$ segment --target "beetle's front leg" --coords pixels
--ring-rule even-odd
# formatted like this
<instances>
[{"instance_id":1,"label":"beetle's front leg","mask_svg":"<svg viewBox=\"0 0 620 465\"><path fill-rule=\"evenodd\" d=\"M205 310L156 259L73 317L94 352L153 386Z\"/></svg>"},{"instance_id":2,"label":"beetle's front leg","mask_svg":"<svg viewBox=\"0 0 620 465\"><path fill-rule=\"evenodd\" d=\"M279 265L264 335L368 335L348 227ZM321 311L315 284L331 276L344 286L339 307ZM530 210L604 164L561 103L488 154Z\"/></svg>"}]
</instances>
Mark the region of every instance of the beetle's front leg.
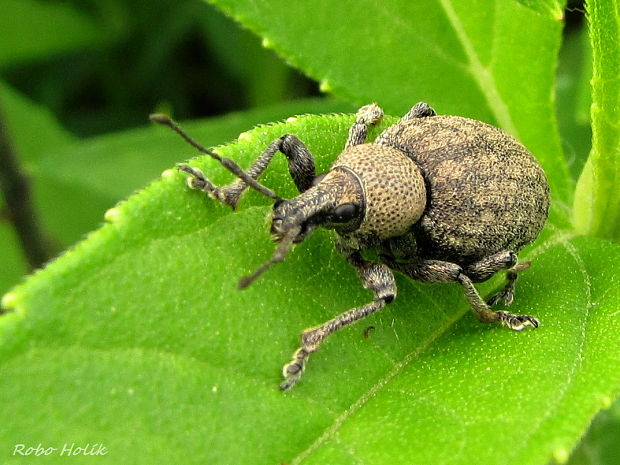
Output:
<instances>
[{"instance_id":1,"label":"beetle's front leg","mask_svg":"<svg viewBox=\"0 0 620 465\"><path fill-rule=\"evenodd\" d=\"M321 342L329 335L341 328L357 321L381 309L395 298L397 290L393 274L386 265L372 263L364 260L358 252L354 252L346 258L356 269L364 287L373 292L374 300L367 304L350 310L316 327L304 330L301 335L301 347L294 353L292 361L283 367L283 375L285 380L280 386L281 390L289 389L299 380L307 362L309 355L317 350Z\"/></svg>"},{"instance_id":2,"label":"beetle's front leg","mask_svg":"<svg viewBox=\"0 0 620 465\"><path fill-rule=\"evenodd\" d=\"M295 136L287 134L272 142L246 172L248 177L255 180L263 173L277 151L282 152L287 158L290 174L301 193L313 185L315 177L315 167L312 155L302 142ZM194 189L202 190L215 199L235 209L242 194L249 185L243 180L239 179L226 186L219 187L212 184L199 169L184 165L179 165L179 169L193 175L188 180L188 185Z\"/></svg>"}]
</instances>

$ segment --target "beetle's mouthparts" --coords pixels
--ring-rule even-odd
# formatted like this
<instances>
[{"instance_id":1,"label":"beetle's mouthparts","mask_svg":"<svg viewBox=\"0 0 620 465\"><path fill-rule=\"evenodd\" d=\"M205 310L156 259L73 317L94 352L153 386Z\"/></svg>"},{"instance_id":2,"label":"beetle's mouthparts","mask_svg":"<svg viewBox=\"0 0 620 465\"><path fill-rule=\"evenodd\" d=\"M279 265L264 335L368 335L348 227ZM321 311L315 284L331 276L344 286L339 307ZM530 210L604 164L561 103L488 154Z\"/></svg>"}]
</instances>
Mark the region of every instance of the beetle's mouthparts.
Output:
<instances>
[{"instance_id":1,"label":"beetle's mouthparts","mask_svg":"<svg viewBox=\"0 0 620 465\"><path fill-rule=\"evenodd\" d=\"M279 240L279 244L270 260L262 265L253 273L240 279L238 285L238 289L245 289L275 263L281 262L285 259L295 240L301 231L301 227L297 226L284 233Z\"/></svg>"}]
</instances>

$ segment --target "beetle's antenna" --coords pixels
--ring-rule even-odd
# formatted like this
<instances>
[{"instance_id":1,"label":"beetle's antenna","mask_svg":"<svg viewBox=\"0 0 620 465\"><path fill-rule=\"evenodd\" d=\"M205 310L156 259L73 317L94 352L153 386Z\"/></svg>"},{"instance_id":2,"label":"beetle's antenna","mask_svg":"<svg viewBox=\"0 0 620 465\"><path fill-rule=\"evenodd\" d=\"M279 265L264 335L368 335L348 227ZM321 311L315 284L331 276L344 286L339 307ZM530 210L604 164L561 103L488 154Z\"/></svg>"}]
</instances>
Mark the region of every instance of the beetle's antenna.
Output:
<instances>
[{"instance_id":1,"label":"beetle's antenna","mask_svg":"<svg viewBox=\"0 0 620 465\"><path fill-rule=\"evenodd\" d=\"M220 156L214 152L205 148L188 135L180 126L167 115L159 113L149 115L150 120L161 125L167 126L173 130L183 138L187 142L202 153L210 156L222 164L228 170L248 185L265 196L278 201L284 200L274 192L261 184L253 178L231 159Z\"/></svg>"},{"instance_id":2,"label":"beetle's antenna","mask_svg":"<svg viewBox=\"0 0 620 465\"><path fill-rule=\"evenodd\" d=\"M262 265L252 274L244 277L238 282L238 289L245 289L275 263L282 262L286 257L297 236L301 230L301 226L299 226L288 231L283 237L270 260Z\"/></svg>"}]
</instances>

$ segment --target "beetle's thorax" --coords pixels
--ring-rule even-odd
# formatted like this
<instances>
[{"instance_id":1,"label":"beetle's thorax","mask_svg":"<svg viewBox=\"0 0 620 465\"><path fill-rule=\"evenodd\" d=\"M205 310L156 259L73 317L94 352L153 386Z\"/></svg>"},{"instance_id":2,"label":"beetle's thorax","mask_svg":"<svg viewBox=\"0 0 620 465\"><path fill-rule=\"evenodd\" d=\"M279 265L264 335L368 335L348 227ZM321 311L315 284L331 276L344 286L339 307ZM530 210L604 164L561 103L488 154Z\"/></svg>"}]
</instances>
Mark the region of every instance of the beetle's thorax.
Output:
<instances>
[{"instance_id":1,"label":"beetle's thorax","mask_svg":"<svg viewBox=\"0 0 620 465\"><path fill-rule=\"evenodd\" d=\"M364 206L364 216L359 227L353 232L337 231L352 243L363 244L369 240L382 240L404 234L420 219L426 207L427 200L425 184L420 169L409 157L399 150L391 147L370 143L353 146L345 150L333 164L333 169L345 168L355 175L363 192Z\"/></svg>"}]
</instances>

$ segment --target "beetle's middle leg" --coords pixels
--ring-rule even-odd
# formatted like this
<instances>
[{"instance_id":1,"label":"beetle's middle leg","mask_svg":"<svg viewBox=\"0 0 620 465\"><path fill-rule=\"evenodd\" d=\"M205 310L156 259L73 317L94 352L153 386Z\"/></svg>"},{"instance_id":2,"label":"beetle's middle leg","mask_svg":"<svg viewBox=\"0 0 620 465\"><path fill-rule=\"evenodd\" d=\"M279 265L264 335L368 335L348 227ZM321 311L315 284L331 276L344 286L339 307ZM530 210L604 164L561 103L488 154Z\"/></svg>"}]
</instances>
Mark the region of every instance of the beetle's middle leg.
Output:
<instances>
[{"instance_id":1,"label":"beetle's middle leg","mask_svg":"<svg viewBox=\"0 0 620 465\"><path fill-rule=\"evenodd\" d=\"M493 311L481 297L470 278L462 267L454 263L436 260L422 260L421 262L401 263L386 257L381 257L391 269L398 270L419 281L433 283L440 283L457 282L463 287L465 294L472 309L479 320L486 323L498 322L516 331L520 331L527 326L538 327L539 323L535 317L527 315L518 315L502 311Z\"/></svg>"},{"instance_id":2,"label":"beetle's middle leg","mask_svg":"<svg viewBox=\"0 0 620 465\"><path fill-rule=\"evenodd\" d=\"M346 258L356 269L364 287L374 293L374 300L366 305L354 308L316 327L304 330L301 335L301 346L294 354L291 362L283 367L283 375L286 379L280 386L281 391L291 387L299 380L310 354L316 351L323 340L332 333L345 326L355 322L381 309L395 298L397 290L394 277L388 266L365 261L358 252L354 252Z\"/></svg>"},{"instance_id":3,"label":"beetle's middle leg","mask_svg":"<svg viewBox=\"0 0 620 465\"><path fill-rule=\"evenodd\" d=\"M360 107L356 114L356 122L350 127L345 147L346 148L365 143L367 136L369 127L380 122L384 115L383 110L375 103L373 103Z\"/></svg>"},{"instance_id":4,"label":"beetle's middle leg","mask_svg":"<svg viewBox=\"0 0 620 465\"><path fill-rule=\"evenodd\" d=\"M255 180L263 173L277 151L281 152L287 157L289 172L299 191L303 192L312 186L316 177L314 160L311 153L299 139L293 135L287 134L272 142L246 172L248 177ZM184 165L178 165L180 169L192 175L188 180L188 184L191 188L205 191L210 196L235 209L241 196L249 185L242 179L238 179L230 184L222 187L214 186L199 169Z\"/></svg>"}]
</instances>

